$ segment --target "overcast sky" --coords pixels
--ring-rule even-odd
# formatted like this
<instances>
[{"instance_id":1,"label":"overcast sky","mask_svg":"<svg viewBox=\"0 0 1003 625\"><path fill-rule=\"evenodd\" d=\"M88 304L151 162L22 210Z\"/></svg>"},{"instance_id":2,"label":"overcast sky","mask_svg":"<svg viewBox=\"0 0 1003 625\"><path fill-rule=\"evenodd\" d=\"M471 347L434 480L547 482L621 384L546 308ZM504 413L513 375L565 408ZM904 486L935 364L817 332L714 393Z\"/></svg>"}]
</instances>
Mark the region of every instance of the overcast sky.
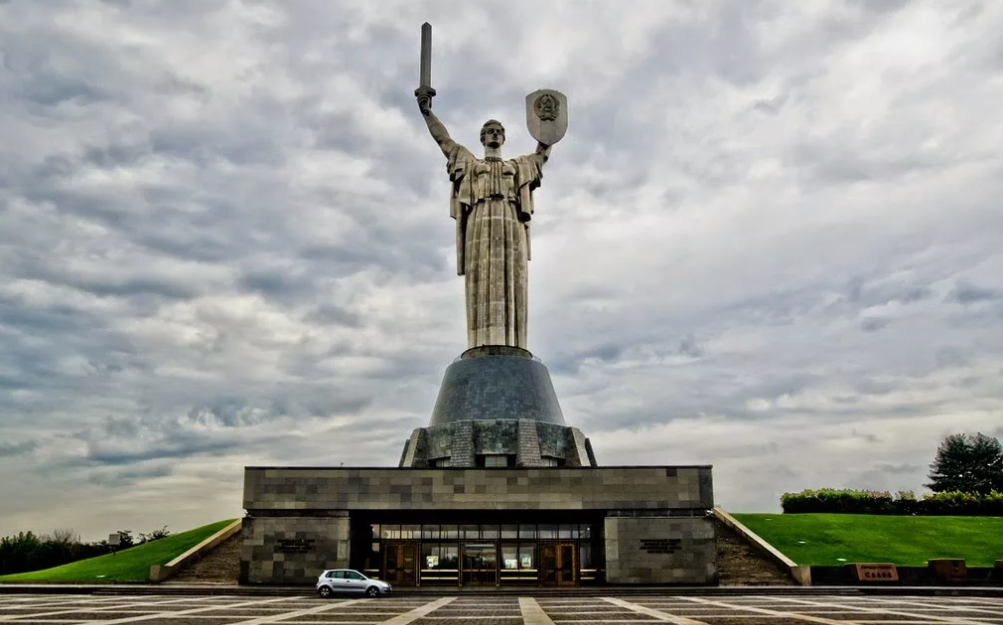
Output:
<instances>
[{"instance_id":1,"label":"overcast sky","mask_svg":"<svg viewBox=\"0 0 1003 625\"><path fill-rule=\"evenodd\" d=\"M559 88L569 98L569 131L553 152L537 197L530 279L529 348L549 366L567 420L589 435L600 464L713 464L717 502L732 511L775 511L782 492L824 486L920 490L939 440L953 432L1003 433L1003 2L679 1L330 2L0 0L0 533L70 527L92 540L116 530L184 529L240 514L244 465L395 466L410 429L427 424L444 368L466 347L461 278L457 278L444 161L415 107L420 23L432 22L434 107L455 138L479 154L478 129L490 117L506 123L510 157L534 149L525 126L524 96L539 88Z\"/></svg>"}]
</instances>

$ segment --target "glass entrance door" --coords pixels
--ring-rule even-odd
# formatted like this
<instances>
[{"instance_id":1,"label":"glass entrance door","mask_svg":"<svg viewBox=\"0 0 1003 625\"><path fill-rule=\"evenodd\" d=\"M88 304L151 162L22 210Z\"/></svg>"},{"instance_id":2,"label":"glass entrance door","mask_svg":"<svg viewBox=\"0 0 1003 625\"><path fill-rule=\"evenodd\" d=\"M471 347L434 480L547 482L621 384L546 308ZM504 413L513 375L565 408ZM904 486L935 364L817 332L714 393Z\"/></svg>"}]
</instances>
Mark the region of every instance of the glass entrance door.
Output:
<instances>
[{"instance_id":1,"label":"glass entrance door","mask_svg":"<svg viewBox=\"0 0 1003 625\"><path fill-rule=\"evenodd\" d=\"M577 582L577 551L575 543L540 543L540 567L543 586L574 586Z\"/></svg>"},{"instance_id":2,"label":"glass entrance door","mask_svg":"<svg viewBox=\"0 0 1003 625\"><path fill-rule=\"evenodd\" d=\"M403 586L414 586L416 582L417 570L417 556L418 546L416 542L387 542L385 546L384 572L384 579L392 585Z\"/></svg>"},{"instance_id":3,"label":"glass entrance door","mask_svg":"<svg viewBox=\"0 0 1003 625\"><path fill-rule=\"evenodd\" d=\"M463 585L497 585L497 544L473 544L469 543L463 545Z\"/></svg>"}]
</instances>

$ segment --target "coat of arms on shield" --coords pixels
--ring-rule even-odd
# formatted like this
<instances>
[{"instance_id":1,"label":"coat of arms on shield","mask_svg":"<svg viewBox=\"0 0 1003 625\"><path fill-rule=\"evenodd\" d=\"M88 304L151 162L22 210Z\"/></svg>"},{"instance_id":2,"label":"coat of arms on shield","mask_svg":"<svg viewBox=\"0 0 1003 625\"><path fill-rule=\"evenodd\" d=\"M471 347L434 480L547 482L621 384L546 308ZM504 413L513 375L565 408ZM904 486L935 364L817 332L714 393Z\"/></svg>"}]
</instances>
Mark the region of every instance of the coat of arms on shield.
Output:
<instances>
[{"instance_id":1,"label":"coat of arms on shield","mask_svg":"<svg viewBox=\"0 0 1003 625\"><path fill-rule=\"evenodd\" d=\"M548 145L553 145L562 139L566 132L568 123L567 110L567 97L559 91L548 89L540 89L526 96L527 116L527 125L530 135L539 142Z\"/></svg>"}]
</instances>

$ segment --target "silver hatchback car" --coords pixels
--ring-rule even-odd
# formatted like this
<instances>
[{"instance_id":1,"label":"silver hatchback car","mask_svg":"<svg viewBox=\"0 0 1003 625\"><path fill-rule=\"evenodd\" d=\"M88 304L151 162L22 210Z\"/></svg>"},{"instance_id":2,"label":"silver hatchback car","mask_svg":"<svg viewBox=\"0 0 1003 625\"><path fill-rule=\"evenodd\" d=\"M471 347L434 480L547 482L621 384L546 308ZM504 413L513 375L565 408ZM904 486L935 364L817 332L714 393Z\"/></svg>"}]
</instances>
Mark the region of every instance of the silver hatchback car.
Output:
<instances>
[{"instance_id":1,"label":"silver hatchback car","mask_svg":"<svg viewBox=\"0 0 1003 625\"><path fill-rule=\"evenodd\" d=\"M327 598L337 594L361 594L371 597L377 597L391 593L391 585L378 579L372 579L355 570L349 569L333 569L323 571L316 581L316 591L322 598Z\"/></svg>"}]
</instances>

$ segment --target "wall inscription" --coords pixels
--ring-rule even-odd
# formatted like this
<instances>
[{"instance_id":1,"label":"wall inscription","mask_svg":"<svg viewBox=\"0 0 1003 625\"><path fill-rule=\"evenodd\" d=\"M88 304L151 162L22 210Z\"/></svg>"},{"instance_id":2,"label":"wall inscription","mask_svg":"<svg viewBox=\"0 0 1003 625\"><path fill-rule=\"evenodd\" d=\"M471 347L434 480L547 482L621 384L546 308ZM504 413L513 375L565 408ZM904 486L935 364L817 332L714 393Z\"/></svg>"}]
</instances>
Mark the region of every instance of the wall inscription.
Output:
<instances>
[{"instance_id":1,"label":"wall inscription","mask_svg":"<svg viewBox=\"0 0 1003 625\"><path fill-rule=\"evenodd\" d=\"M299 554L308 553L314 550L315 543L315 539L279 539L277 551L281 553L290 554Z\"/></svg>"},{"instance_id":2,"label":"wall inscription","mask_svg":"<svg viewBox=\"0 0 1003 625\"><path fill-rule=\"evenodd\" d=\"M640 539L640 547L642 551L653 554L673 554L680 550L682 541L679 539Z\"/></svg>"}]
</instances>

